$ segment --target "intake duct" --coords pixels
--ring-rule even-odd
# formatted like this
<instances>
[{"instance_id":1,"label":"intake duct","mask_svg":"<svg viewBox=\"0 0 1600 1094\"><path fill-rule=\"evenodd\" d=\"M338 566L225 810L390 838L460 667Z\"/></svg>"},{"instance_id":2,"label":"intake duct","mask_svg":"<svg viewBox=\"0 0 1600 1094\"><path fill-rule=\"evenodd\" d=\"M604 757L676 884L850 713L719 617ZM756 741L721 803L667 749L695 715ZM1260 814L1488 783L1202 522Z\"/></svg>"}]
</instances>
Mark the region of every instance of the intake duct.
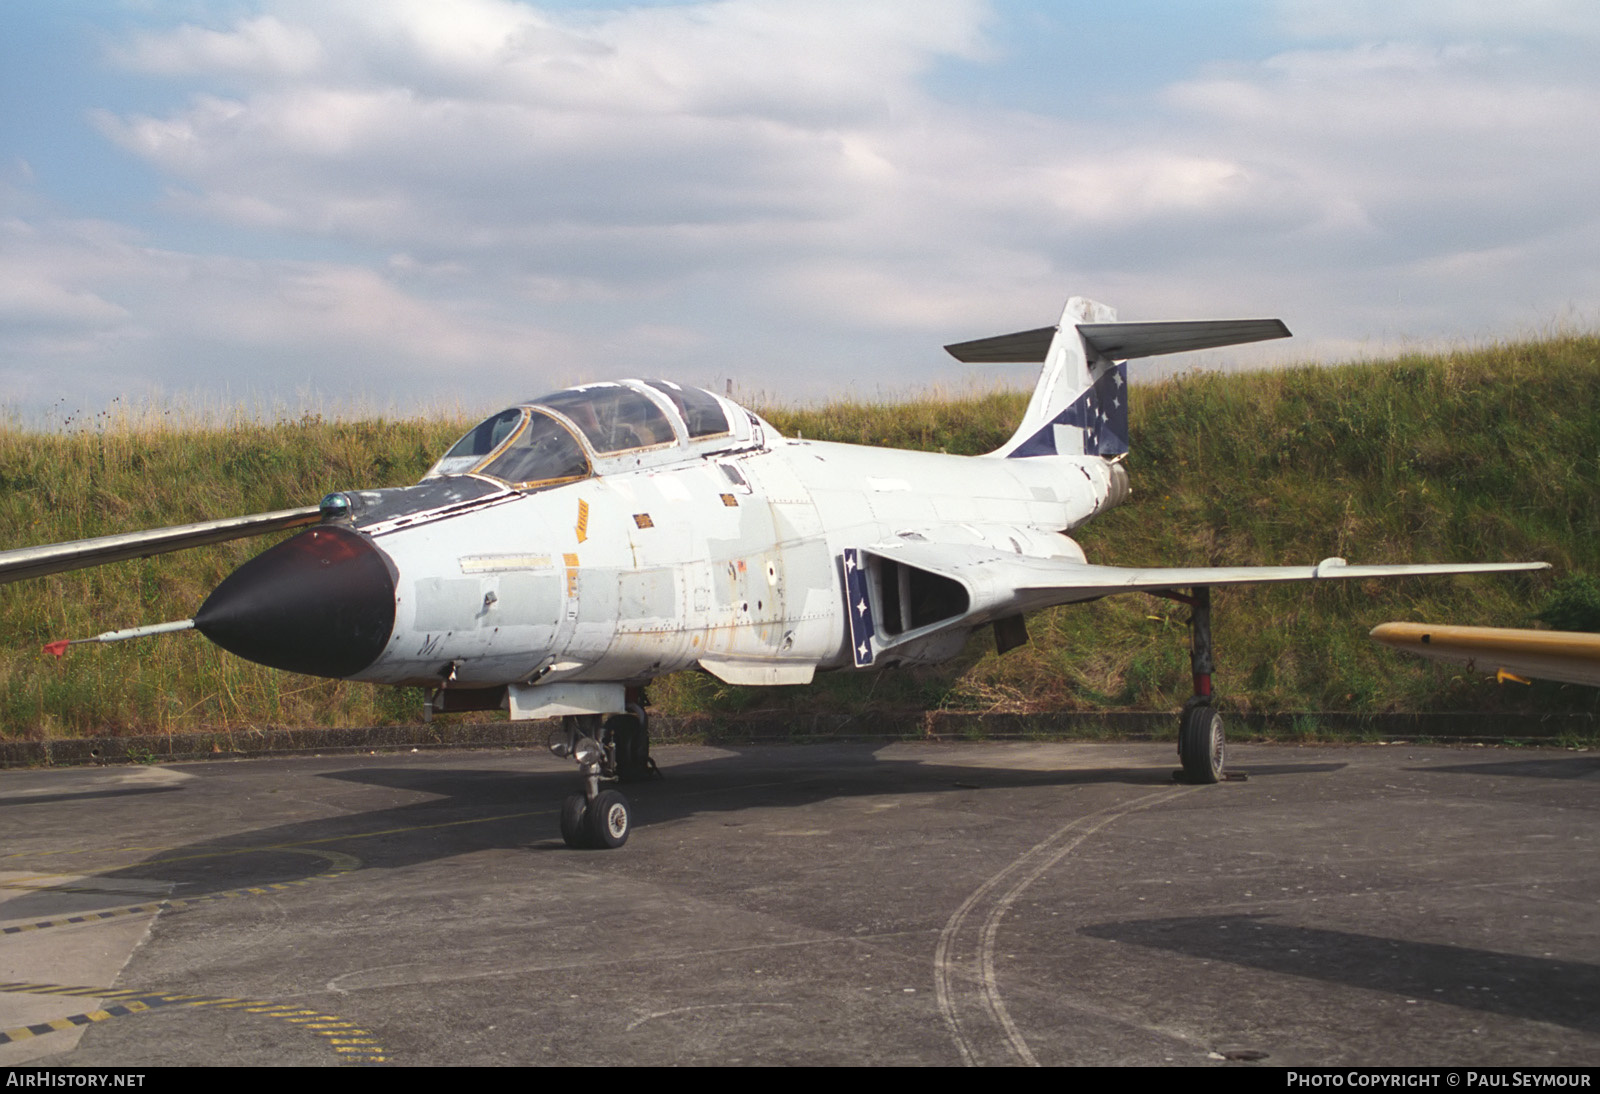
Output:
<instances>
[{"instance_id":1,"label":"intake duct","mask_svg":"<svg viewBox=\"0 0 1600 1094\"><path fill-rule=\"evenodd\" d=\"M970 609L970 597L964 584L945 576L879 556L868 556L871 561L869 569L875 584L881 609L880 630L891 638L964 615Z\"/></svg>"}]
</instances>

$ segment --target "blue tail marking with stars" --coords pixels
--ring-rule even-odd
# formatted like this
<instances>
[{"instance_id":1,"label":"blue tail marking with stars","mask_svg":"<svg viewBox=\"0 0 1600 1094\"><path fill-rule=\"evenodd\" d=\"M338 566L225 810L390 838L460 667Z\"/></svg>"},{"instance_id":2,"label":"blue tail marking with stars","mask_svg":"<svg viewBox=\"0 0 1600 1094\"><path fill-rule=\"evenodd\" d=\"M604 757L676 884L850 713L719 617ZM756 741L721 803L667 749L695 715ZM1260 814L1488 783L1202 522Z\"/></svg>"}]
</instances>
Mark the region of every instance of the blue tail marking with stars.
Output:
<instances>
[{"instance_id":1,"label":"blue tail marking with stars","mask_svg":"<svg viewBox=\"0 0 1600 1094\"><path fill-rule=\"evenodd\" d=\"M1103 368L1098 378L1069 405L1006 454L1010 458L1052 455L1089 455L1112 456L1129 452L1126 363L1115 363Z\"/></svg>"}]
</instances>

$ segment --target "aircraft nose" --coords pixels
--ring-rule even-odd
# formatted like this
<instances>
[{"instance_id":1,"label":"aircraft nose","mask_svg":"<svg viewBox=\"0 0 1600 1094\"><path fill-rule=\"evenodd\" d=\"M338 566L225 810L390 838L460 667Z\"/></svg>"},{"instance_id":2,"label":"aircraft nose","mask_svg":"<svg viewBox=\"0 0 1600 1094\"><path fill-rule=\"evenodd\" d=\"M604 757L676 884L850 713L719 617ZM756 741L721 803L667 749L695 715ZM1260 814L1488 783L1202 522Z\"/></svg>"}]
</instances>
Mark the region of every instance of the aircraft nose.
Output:
<instances>
[{"instance_id":1,"label":"aircraft nose","mask_svg":"<svg viewBox=\"0 0 1600 1094\"><path fill-rule=\"evenodd\" d=\"M195 627L217 645L243 658L275 668L328 677L348 677L363 670L382 653L394 625L396 586L391 562L366 536L337 527L318 527L280 543L240 566L215 589L196 614Z\"/></svg>"}]
</instances>

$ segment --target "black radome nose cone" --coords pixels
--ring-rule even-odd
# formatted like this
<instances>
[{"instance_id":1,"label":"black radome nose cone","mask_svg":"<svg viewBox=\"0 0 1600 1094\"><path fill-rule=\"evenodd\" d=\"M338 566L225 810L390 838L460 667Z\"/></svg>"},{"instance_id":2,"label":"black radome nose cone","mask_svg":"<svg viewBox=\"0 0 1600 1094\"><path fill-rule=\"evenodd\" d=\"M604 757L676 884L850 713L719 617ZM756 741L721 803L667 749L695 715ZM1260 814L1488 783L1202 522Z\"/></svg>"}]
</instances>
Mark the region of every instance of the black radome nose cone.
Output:
<instances>
[{"instance_id":1,"label":"black radome nose cone","mask_svg":"<svg viewBox=\"0 0 1600 1094\"><path fill-rule=\"evenodd\" d=\"M239 567L214 590L195 616L195 626L211 641L240 657L275 668L328 677L347 677L363 670L381 654L394 626L395 582L391 564L367 537L341 528L320 527L302 533L271 548Z\"/></svg>"}]
</instances>

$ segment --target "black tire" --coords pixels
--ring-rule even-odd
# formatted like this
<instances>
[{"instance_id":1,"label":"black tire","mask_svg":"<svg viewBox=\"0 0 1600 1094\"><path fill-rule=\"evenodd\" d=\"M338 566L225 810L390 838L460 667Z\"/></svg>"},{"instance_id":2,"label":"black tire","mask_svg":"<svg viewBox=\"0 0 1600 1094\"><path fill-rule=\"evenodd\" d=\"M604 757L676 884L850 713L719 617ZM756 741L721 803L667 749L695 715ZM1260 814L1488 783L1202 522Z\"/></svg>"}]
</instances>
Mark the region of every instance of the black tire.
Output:
<instances>
[{"instance_id":1,"label":"black tire","mask_svg":"<svg viewBox=\"0 0 1600 1094\"><path fill-rule=\"evenodd\" d=\"M1222 781L1225 765L1225 738L1222 715L1210 704L1197 704L1184 711L1180 724L1179 753L1186 782L1197 784L1213 784Z\"/></svg>"},{"instance_id":2,"label":"black tire","mask_svg":"<svg viewBox=\"0 0 1600 1094\"><path fill-rule=\"evenodd\" d=\"M607 790L598 794L587 810L586 823L591 848L612 849L620 847L626 842L630 827L629 805L625 796L615 790Z\"/></svg>"},{"instance_id":3,"label":"black tire","mask_svg":"<svg viewBox=\"0 0 1600 1094\"><path fill-rule=\"evenodd\" d=\"M632 713L613 716L606 721L605 728L610 735L613 744L617 778L623 782L637 782L649 778L651 771L648 736L643 722Z\"/></svg>"},{"instance_id":4,"label":"black tire","mask_svg":"<svg viewBox=\"0 0 1600 1094\"><path fill-rule=\"evenodd\" d=\"M563 840L568 847L576 849L583 849L591 847L589 828L586 822L587 804L584 794L575 792L564 799L560 812L560 827Z\"/></svg>"}]
</instances>

